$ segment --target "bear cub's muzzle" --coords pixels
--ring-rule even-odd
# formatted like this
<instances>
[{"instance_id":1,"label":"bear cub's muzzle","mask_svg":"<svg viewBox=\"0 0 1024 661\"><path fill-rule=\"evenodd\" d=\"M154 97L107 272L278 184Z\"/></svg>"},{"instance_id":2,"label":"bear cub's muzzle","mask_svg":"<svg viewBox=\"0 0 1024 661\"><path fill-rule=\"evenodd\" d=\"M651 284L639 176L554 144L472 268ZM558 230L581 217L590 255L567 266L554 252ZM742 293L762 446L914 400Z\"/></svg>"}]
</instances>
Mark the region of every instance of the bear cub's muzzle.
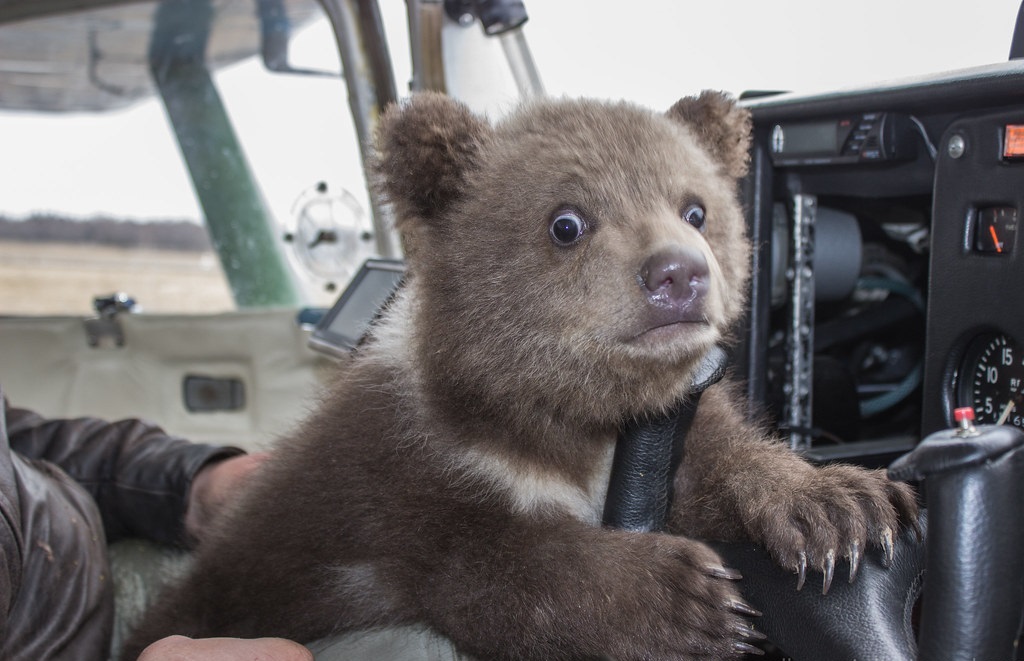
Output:
<instances>
[{"instance_id":1,"label":"bear cub's muzzle","mask_svg":"<svg viewBox=\"0 0 1024 661\"><path fill-rule=\"evenodd\" d=\"M654 253L645 261L639 272L639 280L651 306L651 323L655 327L678 323L705 322L704 303L709 288L710 272L707 260L701 250L688 246L673 246Z\"/></svg>"}]
</instances>

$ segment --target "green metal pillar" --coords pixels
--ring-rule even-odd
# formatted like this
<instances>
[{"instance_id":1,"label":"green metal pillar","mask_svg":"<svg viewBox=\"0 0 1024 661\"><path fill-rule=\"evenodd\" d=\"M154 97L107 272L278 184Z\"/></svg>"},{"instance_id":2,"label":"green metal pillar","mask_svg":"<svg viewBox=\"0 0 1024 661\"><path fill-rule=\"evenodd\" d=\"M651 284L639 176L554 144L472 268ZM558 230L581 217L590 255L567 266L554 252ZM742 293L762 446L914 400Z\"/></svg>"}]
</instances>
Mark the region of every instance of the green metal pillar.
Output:
<instances>
[{"instance_id":1,"label":"green metal pillar","mask_svg":"<svg viewBox=\"0 0 1024 661\"><path fill-rule=\"evenodd\" d=\"M265 204L208 69L205 55L213 12L209 0L164 0L159 7L149 52L150 68L186 163L212 239L239 307L286 306L299 304L299 296L275 235L273 219Z\"/></svg>"}]
</instances>

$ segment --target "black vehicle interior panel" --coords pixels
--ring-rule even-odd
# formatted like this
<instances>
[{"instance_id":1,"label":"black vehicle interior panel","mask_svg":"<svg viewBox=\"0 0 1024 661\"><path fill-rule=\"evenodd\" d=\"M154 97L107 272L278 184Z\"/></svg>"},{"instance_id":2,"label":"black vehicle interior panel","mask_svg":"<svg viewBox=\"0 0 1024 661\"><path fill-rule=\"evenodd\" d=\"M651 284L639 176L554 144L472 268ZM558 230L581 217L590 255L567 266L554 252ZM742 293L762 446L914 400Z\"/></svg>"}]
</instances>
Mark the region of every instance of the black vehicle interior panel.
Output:
<instances>
[{"instance_id":1,"label":"black vehicle interior panel","mask_svg":"<svg viewBox=\"0 0 1024 661\"><path fill-rule=\"evenodd\" d=\"M970 406L978 422L1024 425L1024 305L1018 291L1024 280L1023 247L1017 229L1024 206L1024 70L1020 60L953 73L819 95L780 94L743 99L753 114L755 135L751 171L743 189L754 253L749 322L733 363L746 380L751 411L770 414L792 446L821 461L839 459L883 467L932 432L954 425L953 410Z\"/></svg>"},{"instance_id":2,"label":"black vehicle interior panel","mask_svg":"<svg viewBox=\"0 0 1024 661\"><path fill-rule=\"evenodd\" d=\"M1024 280L1023 247L1017 236L1018 218L1024 207L1024 150L1014 143L1016 132L1024 131L1024 111L1014 110L961 118L948 127L943 138L944 144L963 145L961 156L941 159L936 170L931 283L934 293L929 308L928 370L925 375L925 396L944 405L926 409L923 424L926 433L950 424L954 406L974 406L976 418L995 423L1001 418L1020 428L1024 409L1021 399L1023 373L1020 339L1024 330L1024 302L1020 294Z\"/></svg>"}]
</instances>

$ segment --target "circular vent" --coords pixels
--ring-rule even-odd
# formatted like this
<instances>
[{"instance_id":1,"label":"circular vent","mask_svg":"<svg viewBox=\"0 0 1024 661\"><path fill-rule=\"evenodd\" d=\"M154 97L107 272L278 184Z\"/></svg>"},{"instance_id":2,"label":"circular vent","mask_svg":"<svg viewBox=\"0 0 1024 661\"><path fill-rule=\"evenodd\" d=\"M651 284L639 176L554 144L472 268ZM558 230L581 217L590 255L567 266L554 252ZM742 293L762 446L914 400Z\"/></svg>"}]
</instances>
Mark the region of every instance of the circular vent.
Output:
<instances>
[{"instance_id":1,"label":"circular vent","mask_svg":"<svg viewBox=\"0 0 1024 661\"><path fill-rule=\"evenodd\" d=\"M372 230L366 213L353 195L343 188L330 190L325 182L321 182L300 194L292 208L289 226L284 236L298 265L305 274L321 281L322 286L329 291L335 290L340 282L345 282L363 260L372 255L374 247Z\"/></svg>"}]
</instances>

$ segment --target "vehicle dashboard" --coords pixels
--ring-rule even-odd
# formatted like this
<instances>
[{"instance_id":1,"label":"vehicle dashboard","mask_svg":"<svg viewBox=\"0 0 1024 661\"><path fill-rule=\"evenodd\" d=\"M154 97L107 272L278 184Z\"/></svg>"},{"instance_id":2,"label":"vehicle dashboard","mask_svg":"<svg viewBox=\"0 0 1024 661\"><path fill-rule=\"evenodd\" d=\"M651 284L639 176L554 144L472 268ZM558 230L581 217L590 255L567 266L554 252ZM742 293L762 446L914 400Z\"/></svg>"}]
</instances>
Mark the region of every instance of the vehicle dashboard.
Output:
<instances>
[{"instance_id":1,"label":"vehicle dashboard","mask_svg":"<svg viewBox=\"0 0 1024 661\"><path fill-rule=\"evenodd\" d=\"M1023 247L1016 228L1024 206L1024 156L1021 147L1024 118L1024 63L1020 61L830 93L752 96L742 100L753 114L754 134L751 169L743 189L754 253L748 324L734 361L746 385L751 410L770 414L793 446L820 460L842 459L883 466L933 431L953 425L953 409L971 406L978 422L1024 425L1024 310L1017 292L1024 279Z\"/></svg>"}]
</instances>

